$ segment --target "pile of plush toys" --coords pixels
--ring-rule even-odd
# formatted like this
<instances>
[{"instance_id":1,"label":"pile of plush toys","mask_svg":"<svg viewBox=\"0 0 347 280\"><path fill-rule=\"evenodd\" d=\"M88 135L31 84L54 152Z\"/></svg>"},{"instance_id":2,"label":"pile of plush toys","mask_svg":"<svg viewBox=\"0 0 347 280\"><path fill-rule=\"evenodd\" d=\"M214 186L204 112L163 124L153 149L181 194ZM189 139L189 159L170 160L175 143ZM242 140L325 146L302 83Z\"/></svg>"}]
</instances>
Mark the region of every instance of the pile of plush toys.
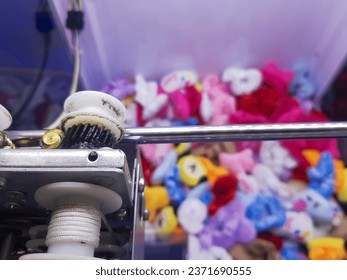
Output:
<instances>
[{"instance_id":1,"label":"pile of plush toys","mask_svg":"<svg viewBox=\"0 0 347 280\"><path fill-rule=\"evenodd\" d=\"M143 170L147 185L145 192L146 203L150 213L146 228L147 238L170 242L183 235L187 243L187 259L346 259L345 240L347 236L347 221L339 204L347 202L347 170L341 160L335 139L314 140L266 141L207 143L148 144L141 146ZM305 67L299 67L293 71L284 71L278 68L275 63L270 63L261 69L244 69L233 67L226 69L221 77L212 74L199 78L194 71L176 71L164 76L159 82L148 81L141 75L137 75L133 81L123 78L108 83L103 90L123 101L127 108L127 126L171 126L314 122L328 122L327 116L315 109L315 88Z\"/></svg>"}]
</instances>

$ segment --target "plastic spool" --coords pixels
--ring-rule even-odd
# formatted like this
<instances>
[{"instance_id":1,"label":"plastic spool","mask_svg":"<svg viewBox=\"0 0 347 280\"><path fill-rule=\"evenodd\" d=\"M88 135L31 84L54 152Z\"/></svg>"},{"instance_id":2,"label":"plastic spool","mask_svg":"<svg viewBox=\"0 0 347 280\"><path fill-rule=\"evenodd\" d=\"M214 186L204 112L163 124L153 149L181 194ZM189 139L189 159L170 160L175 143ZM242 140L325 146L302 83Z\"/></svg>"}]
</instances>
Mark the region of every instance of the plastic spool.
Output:
<instances>
[{"instance_id":1,"label":"plastic spool","mask_svg":"<svg viewBox=\"0 0 347 280\"><path fill-rule=\"evenodd\" d=\"M64 110L67 114L61 123L61 129L65 132L74 125L83 124L96 124L110 130L119 141L123 136L124 132L124 123L126 116L126 110L124 105L116 98L108 94L96 91L81 91L73 94L67 98L64 104Z\"/></svg>"},{"instance_id":2,"label":"plastic spool","mask_svg":"<svg viewBox=\"0 0 347 280\"><path fill-rule=\"evenodd\" d=\"M3 106L0 103L0 131L7 130L5 129L9 128L12 123L12 117L8 110Z\"/></svg>"},{"instance_id":3,"label":"plastic spool","mask_svg":"<svg viewBox=\"0 0 347 280\"><path fill-rule=\"evenodd\" d=\"M47 253L27 254L19 259L41 259L65 259L69 260L78 259L94 259L94 253L99 244L101 221L101 213L108 214L116 211L122 206L122 199L117 193L107 188L92 184L75 182L59 182L46 185L38 189L35 194L36 201L43 207L53 210L51 220L48 227L48 231L45 242L48 248Z\"/></svg>"}]
</instances>

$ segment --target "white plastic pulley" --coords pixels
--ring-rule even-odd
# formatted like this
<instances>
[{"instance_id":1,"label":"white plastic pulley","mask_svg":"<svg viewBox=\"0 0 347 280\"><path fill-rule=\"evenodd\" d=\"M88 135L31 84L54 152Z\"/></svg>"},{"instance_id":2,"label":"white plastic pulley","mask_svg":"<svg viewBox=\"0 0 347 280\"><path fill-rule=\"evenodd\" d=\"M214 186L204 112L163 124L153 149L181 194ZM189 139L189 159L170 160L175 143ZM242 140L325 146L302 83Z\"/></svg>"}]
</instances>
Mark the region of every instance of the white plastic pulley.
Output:
<instances>
[{"instance_id":1,"label":"white plastic pulley","mask_svg":"<svg viewBox=\"0 0 347 280\"><path fill-rule=\"evenodd\" d=\"M95 249L99 246L102 215L111 213L116 211L122 206L122 199L119 194L107 188L97 185L79 182L59 182L46 185L38 189L35 193L35 200L43 207L53 210L45 242L48 248L47 253L29 254L21 257L20 259L66 259L70 260L75 259L94 259L94 255ZM29 245L34 247L38 244L30 243Z\"/></svg>"},{"instance_id":2,"label":"white plastic pulley","mask_svg":"<svg viewBox=\"0 0 347 280\"><path fill-rule=\"evenodd\" d=\"M8 110L3 106L0 103L0 130L5 130L10 127L10 126L12 123L12 117Z\"/></svg>"},{"instance_id":3,"label":"white plastic pulley","mask_svg":"<svg viewBox=\"0 0 347 280\"><path fill-rule=\"evenodd\" d=\"M94 91L81 91L73 94L67 98L64 104L64 110L67 115L64 118L61 123L61 129L65 131L72 126L80 124L94 124L99 125L108 129L115 135L116 139L121 139L124 131L124 123L126 116L126 110L121 101L112 96L102 92Z\"/></svg>"}]
</instances>

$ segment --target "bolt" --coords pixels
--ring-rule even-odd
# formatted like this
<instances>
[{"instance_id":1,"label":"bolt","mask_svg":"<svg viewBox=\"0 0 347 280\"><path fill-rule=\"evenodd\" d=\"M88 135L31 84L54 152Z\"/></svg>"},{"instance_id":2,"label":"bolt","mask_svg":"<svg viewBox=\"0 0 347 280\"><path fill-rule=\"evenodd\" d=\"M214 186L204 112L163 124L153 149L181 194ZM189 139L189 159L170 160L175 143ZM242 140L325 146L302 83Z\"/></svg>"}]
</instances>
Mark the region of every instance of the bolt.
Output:
<instances>
[{"instance_id":1,"label":"bolt","mask_svg":"<svg viewBox=\"0 0 347 280\"><path fill-rule=\"evenodd\" d=\"M42 148L47 149L55 149L59 147L62 142L64 135L63 131L62 131L59 129L53 129L46 131L44 135L42 136L41 143Z\"/></svg>"},{"instance_id":2,"label":"bolt","mask_svg":"<svg viewBox=\"0 0 347 280\"><path fill-rule=\"evenodd\" d=\"M144 208L143 215L143 220L146 221L149 219L150 211L146 208L145 210Z\"/></svg>"},{"instance_id":3,"label":"bolt","mask_svg":"<svg viewBox=\"0 0 347 280\"><path fill-rule=\"evenodd\" d=\"M119 209L116 213L116 215L115 213L117 219L121 220L125 220L127 218L128 214L127 210L125 209Z\"/></svg>"},{"instance_id":4,"label":"bolt","mask_svg":"<svg viewBox=\"0 0 347 280\"><path fill-rule=\"evenodd\" d=\"M0 177L0 189L2 189L6 187L7 183L7 179L3 177Z\"/></svg>"},{"instance_id":5,"label":"bolt","mask_svg":"<svg viewBox=\"0 0 347 280\"><path fill-rule=\"evenodd\" d=\"M138 184L138 192L142 193L143 192L144 192L145 187L145 183L144 178L140 178Z\"/></svg>"}]
</instances>

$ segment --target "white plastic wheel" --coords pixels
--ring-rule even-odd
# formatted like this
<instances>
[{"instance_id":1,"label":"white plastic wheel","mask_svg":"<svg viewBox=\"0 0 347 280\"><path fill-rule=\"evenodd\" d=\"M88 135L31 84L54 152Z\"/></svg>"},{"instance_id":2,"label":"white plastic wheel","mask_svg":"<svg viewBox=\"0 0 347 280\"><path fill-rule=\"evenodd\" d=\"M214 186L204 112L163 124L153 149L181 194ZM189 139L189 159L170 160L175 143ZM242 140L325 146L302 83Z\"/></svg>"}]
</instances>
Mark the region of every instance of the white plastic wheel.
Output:
<instances>
[{"instance_id":1,"label":"white plastic wheel","mask_svg":"<svg viewBox=\"0 0 347 280\"><path fill-rule=\"evenodd\" d=\"M0 130L5 130L10 127L10 126L12 123L12 117L8 110L3 106L0 103Z\"/></svg>"}]
</instances>

